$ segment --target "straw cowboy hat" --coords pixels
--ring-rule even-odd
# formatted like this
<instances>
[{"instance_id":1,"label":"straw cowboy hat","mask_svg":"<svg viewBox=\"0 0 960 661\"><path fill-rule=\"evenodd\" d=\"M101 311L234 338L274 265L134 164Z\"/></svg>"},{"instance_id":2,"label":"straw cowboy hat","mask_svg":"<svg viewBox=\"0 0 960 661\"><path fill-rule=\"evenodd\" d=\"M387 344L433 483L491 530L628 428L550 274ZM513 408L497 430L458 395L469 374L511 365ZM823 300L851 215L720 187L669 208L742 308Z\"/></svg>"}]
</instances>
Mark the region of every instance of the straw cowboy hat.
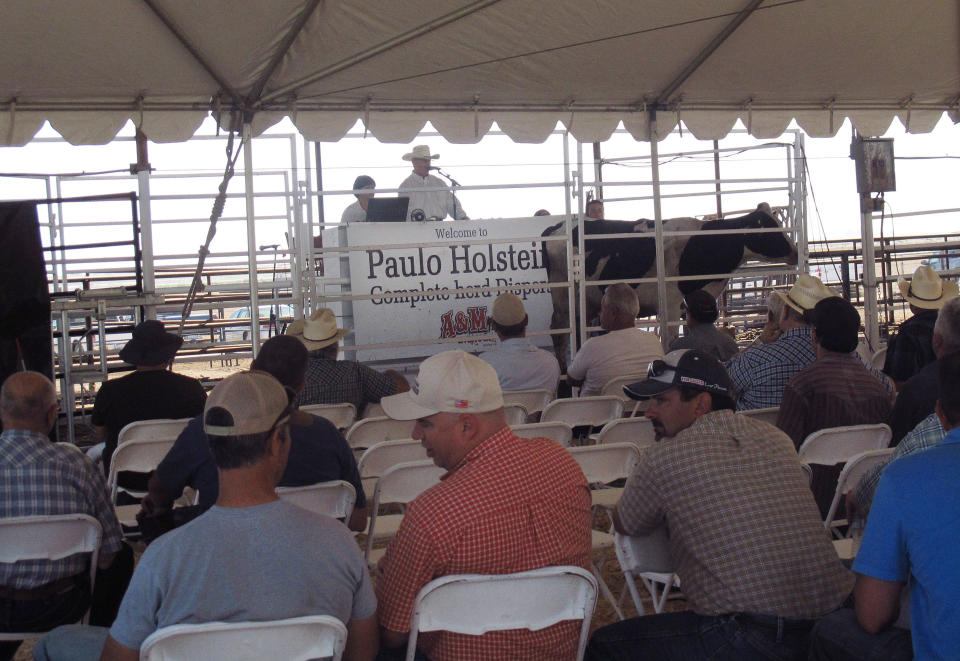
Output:
<instances>
[{"instance_id":1,"label":"straw cowboy hat","mask_svg":"<svg viewBox=\"0 0 960 661\"><path fill-rule=\"evenodd\" d=\"M430 149L428 145L415 145L411 152L407 153L402 156L403 160L410 161L413 159L427 159L427 160L439 158L439 154L431 154Z\"/></svg>"},{"instance_id":2,"label":"straw cowboy hat","mask_svg":"<svg viewBox=\"0 0 960 661\"><path fill-rule=\"evenodd\" d=\"M131 338L119 352L120 359L129 364L136 366L154 366L168 363L173 359L183 342L183 338L178 334L166 332L162 323L155 320L145 320L134 328Z\"/></svg>"},{"instance_id":3,"label":"straw cowboy hat","mask_svg":"<svg viewBox=\"0 0 960 661\"><path fill-rule=\"evenodd\" d=\"M776 293L782 301L796 311L801 313L813 309L820 300L828 297L841 296L838 292L822 283L821 279L808 274L801 274L789 291L785 293L778 291Z\"/></svg>"},{"instance_id":4,"label":"straw cowboy hat","mask_svg":"<svg viewBox=\"0 0 960 661\"><path fill-rule=\"evenodd\" d=\"M911 280L901 276L897 283L901 294L910 304L923 309L940 309L946 301L958 295L958 286L957 282L942 279L934 269L926 265L922 265L915 270Z\"/></svg>"},{"instance_id":5,"label":"straw cowboy hat","mask_svg":"<svg viewBox=\"0 0 960 661\"><path fill-rule=\"evenodd\" d=\"M343 337L349 334L352 330L338 328L334 313L329 308L319 308L307 319L293 321L287 328L285 334L293 336L300 340L309 351L319 350L337 342Z\"/></svg>"}]
</instances>

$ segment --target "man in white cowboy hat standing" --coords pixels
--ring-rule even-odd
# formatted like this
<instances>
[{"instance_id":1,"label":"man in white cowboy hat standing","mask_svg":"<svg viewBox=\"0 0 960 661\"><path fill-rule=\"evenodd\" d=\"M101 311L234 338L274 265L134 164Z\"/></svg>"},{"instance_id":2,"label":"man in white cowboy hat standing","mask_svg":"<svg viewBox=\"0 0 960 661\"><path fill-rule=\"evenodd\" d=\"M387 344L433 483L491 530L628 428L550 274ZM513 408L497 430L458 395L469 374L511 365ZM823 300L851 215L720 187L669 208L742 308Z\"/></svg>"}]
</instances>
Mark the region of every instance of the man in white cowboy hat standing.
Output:
<instances>
[{"instance_id":1,"label":"man in white cowboy hat standing","mask_svg":"<svg viewBox=\"0 0 960 661\"><path fill-rule=\"evenodd\" d=\"M415 211L421 211L426 219L444 220L448 215L457 220L469 219L456 197L448 188L446 183L437 177L429 175L431 160L438 158L440 154L432 154L428 145L416 145L411 152L404 154L402 158L412 163L413 171L399 186L399 196L409 197L408 220L413 220Z\"/></svg>"},{"instance_id":2,"label":"man in white cowboy hat standing","mask_svg":"<svg viewBox=\"0 0 960 661\"><path fill-rule=\"evenodd\" d=\"M155 419L176 419L197 416L203 411L206 395L199 381L168 370L183 341L181 336L165 331L162 323L155 320L146 320L134 328L131 338L119 353L120 360L137 367L134 372L121 378L104 382L97 395L92 414L92 422L100 440L106 442L102 457L104 470L108 474L112 455L117 445L118 434L125 425L135 421Z\"/></svg>"},{"instance_id":3,"label":"man in white cowboy hat standing","mask_svg":"<svg viewBox=\"0 0 960 661\"><path fill-rule=\"evenodd\" d=\"M411 435L420 441L435 464L447 471L439 483L423 492L408 506L399 529L378 565L377 593L382 647L393 649L400 659L407 640L416 594L432 579L449 574L503 574L561 565L589 566L591 540L589 487L579 466L569 452L552 440L541 438L519 440L506 423L502 393L494 368L477 357L462 351L446 351L430 357L420 365L417 390L385 398L382 404L387 415L398 420L417 420ZM533 631L519 630L474 636L443 632L423 633L418 639L418 652L432 661L459 661L469 659L521 659L532 661L574 658L580 623L570 621Z\"/></svg>"},{"instance_id":4,"label":"man in white cowboy hat standing","mask_svg":"<svg viewBox=\"0 0 960 661\"><path fill-rule=\"evenodd\" d=\"M289 325L285 334L293 336L300 340L309 352L309 361L306 374L306 384L301 392L299 402L300 406L321 403L353 403L360 415L367 403L377 403L384 397L409 390L409 384L402 374L394 370L381 373L358 362L347 360L337 360L340 339L353 331L339 328L333 311L327 308L319 308L306 320L296 320Z\"/></svg>"},{"instance_id":5,"label":"man in white cowboy hat standing","mask_svg":"<svg viewBox=\"0 0 960 661\"><path fill-rule=\"evenodd\" d=\"M898 287L902 296L910 305L912 316L901 324L898 333L889 340L883 371L893 379L899 391L904 382L936 359L933 349L933 331L939 310L945 302L958 295L958 286L956 282L941 279L938 273L928 265L922 265L916 269L911 279L900 277L898 281Z\"/></svg>"}]
</instances>

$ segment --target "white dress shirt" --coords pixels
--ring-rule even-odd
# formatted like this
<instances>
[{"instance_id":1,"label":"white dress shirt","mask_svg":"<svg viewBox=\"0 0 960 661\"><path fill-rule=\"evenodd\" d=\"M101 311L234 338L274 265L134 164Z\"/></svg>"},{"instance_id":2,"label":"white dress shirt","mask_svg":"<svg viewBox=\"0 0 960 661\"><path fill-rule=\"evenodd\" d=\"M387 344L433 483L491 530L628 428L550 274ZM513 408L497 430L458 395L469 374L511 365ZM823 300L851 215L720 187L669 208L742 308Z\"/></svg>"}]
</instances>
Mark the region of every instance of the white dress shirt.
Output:
<instances>
[{"instance_id":1,"label":"white dress shirt","mask_svg":"<svg viewBox=\"0 0 960 661\"><path fill-rule=\"evenodd\" d=\"M361 207L359 200L356 201L345 209L341 217L341 224L345 224L353 222L362 222L366 221L366 210Z\"/></svg>"},{"instance_id":2,"label":"white dress shirt","mask_svg":"<svg viewBox=\"0 0 960 661\"><path fill-rule=\"evenodd\" d=\"M434 217L443 219L449 215L458 220L469 219L459 202L450 191L444 181L432 175L422 177L413 172L400 184L398 195L408 197L409 201L407 220L411 219L412 212L417 209L422 210L427 219ZM442 190L423 190L425 189L444 189Z\"/></svg>"}]
</instances>

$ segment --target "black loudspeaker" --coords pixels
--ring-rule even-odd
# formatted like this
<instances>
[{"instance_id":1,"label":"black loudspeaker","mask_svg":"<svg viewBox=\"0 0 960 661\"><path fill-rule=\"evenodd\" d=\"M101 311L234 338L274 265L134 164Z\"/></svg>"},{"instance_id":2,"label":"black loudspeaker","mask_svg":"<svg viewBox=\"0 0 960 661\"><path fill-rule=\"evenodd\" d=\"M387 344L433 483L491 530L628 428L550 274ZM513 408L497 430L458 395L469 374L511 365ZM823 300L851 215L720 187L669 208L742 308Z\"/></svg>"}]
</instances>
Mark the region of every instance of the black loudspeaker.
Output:
<instances>
[{"instance_id":1,"label":"black loudspeaker","mask_svg":"<svg viewBox=\"0 0 960 661\"><path fill-rule=\"evenodd\" d=\"M25 369L43 373L52 379L53 369L50 333L50 301L36 205L31 202L0 202L0 382L13 373Z\"/></svg>"}]
</instances>

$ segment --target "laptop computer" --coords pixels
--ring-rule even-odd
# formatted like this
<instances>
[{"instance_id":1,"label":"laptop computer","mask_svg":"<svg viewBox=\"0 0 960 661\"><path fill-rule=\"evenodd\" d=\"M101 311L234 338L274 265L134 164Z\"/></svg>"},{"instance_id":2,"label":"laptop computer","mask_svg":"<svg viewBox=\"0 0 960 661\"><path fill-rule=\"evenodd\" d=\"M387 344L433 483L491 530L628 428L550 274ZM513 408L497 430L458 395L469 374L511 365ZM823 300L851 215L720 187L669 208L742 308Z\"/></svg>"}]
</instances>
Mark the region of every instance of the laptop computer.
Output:
<instances>
[{"instance_id":1,"label":"laptop computer","mask_svg":"<svg viewBox=\"0 0 960 661\"><path fill-rule=\"evenodd\" d=\"M371 198L368 202L366 217L366 222L405 222L407 217L407 211L409 203L409 197L394 197L390 198Z\"/></svg>"}]
</instances>

